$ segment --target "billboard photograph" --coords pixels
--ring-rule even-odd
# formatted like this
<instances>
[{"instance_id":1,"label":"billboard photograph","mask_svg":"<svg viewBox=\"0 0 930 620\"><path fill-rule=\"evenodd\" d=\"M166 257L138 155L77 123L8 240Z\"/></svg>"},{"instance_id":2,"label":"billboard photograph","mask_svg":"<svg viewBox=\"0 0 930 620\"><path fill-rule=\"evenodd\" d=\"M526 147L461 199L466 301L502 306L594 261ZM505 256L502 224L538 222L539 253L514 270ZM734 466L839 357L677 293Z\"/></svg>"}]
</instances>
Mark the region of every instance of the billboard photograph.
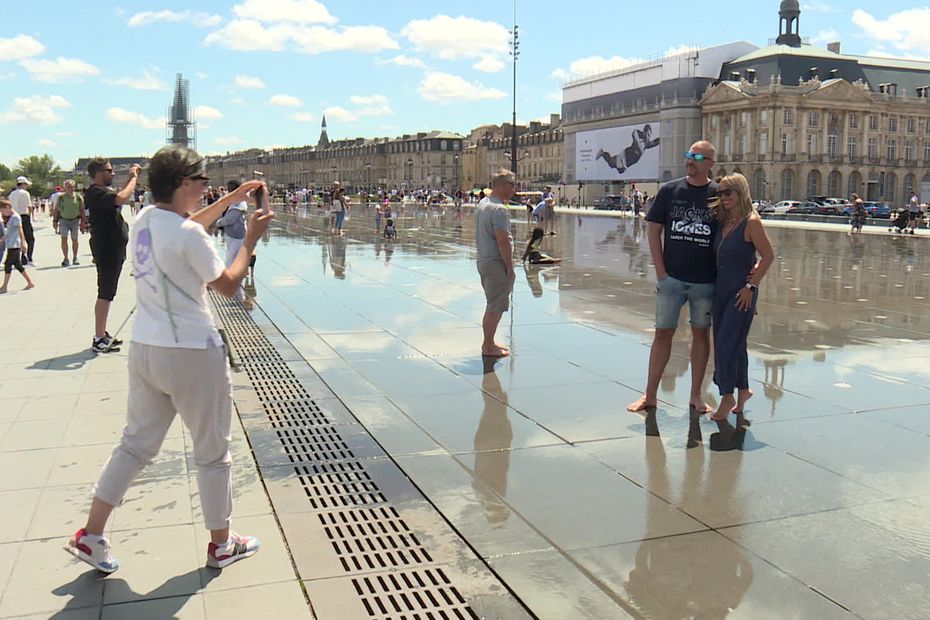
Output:
<instances>
[{"instance_id":1,"label":"billboard photograph","mask_svg":"<svg viewBox=\"0 0 930 620\"><path fill-rule=\"evenodd\" d=\"M659 180L660 150L660 122L651 122L634 125L579 132L576 139L576 178L581 181L655 181Z\"/></svg>"}]
</instances>

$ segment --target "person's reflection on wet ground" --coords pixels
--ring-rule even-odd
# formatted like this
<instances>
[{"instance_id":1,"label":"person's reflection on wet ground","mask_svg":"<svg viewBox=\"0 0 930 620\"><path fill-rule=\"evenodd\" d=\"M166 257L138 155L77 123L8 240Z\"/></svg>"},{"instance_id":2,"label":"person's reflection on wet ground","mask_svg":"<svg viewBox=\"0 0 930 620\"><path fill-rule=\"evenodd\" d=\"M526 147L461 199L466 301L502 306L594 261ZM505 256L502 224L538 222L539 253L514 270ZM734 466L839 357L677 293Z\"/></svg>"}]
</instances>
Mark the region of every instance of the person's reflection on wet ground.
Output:
<instances>
[{"instance_id":1,"label":"person's reflection on wet ground","mask_svg":"<svg viewBox=\"0 0 930 620\"><path fill-rule=\"evenodd\" d=\"M500 499L506 496L513 431L507 412L508 398L495 371L495 364L501 362L501 358L490 358L484 357L483 362L482 394L484 407L474 439L475 464L473 480L475 493L484 504L486 517L490 525L506 522L510 514L510 508ZM498 496L489 493L476 481L480 481L488 485Z\"/></svg>"},{"instance_id":2,"label":"person's reflection on wet ground","mask_svg":"<svg viewBox=\"0 0 930 620\"><path fill-rule=\"evenodd\" d=\"M333 272L333 276L338 279L345 279L346 275L346 238L341 236L332 238L330 245L330 266Z\"/></svg>"},{"instance_id":3,"label":"person's reflection on wet ground","mask_svg":"<svg viewBox=\"0 0 930 620\"><path fill-rule=\"evenodd\" d=\"M374 240L374 244L375 258L378 259L380 258L383 247L383 240L381 235L375 235Z\"/></svg>"},{"instance_id":4,"label":"person's reflection on wet ground","mask_svg":"<svg viewBox=\"0 0 930 620\"><path fill-rule=\"evenodd\" d=\"M738 608L753 579L752 565L739 546L725 541L690 545L687 552L677 536L660 538L658 514L653 514L660 503L650 502L647 506L644 540L637 549L634 566L623 585L633 605L648 618L724 618ZM700 434L700 414L691 411L680 503L673 500L665 446L660 436L655 407L645 409L646 431L645 435L648 488L654 494L667 498L674 504L699 502L732 505L739 478L741 453L713 454L707 460ZM688 557L682 553L697 553L701 557Z\"/></svg>"},{"instance_id":5,"label":"person's reflection on wet ground","mask_svg":"<svg viewBox=\"0 0 930 620\"><path fill-rule=\"evenodd\" d=\"M391 239L386 241L384 248L385 262L384 260L386 266L390 262L394 252L394 243L393 239Z\"/></svg>"}]
</instances>

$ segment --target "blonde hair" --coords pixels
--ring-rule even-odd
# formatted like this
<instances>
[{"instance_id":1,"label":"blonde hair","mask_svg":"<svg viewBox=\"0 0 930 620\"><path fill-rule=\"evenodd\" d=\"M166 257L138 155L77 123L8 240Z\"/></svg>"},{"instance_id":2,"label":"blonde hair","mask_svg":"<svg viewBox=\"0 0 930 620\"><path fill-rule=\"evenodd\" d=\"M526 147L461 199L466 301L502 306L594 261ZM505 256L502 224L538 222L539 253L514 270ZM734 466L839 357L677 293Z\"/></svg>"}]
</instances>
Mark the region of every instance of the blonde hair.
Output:
<instances>
[{"instance_id":1,"label":"blonde hair","mask_svg":"<svg viewBox=\"0 0 930 620\"><path fill-rule=\"evenodd\" d=\"M503 182L515 182L516 178L515 174L511 171L503 168L500 168L491 178L491 184L492 189L496 185L497 185Z\"/></svg>"},{"instance_id":2,"label":"blonde hair","mask_svg":"<svg viewBox=\"0 0 930 620\"><path fill-rule=\"evenodd\" d=\"M738 209L741 218L757 213L753 205L748 182L745 176L739 173L734 173L722 177L718 182L718 192L727 189L736 191L738 195L737 201ZM728 213L720 205L719 198L714 201L710 207L716 219L725 225L729 219Z\"/></svg>"}]
</instances>

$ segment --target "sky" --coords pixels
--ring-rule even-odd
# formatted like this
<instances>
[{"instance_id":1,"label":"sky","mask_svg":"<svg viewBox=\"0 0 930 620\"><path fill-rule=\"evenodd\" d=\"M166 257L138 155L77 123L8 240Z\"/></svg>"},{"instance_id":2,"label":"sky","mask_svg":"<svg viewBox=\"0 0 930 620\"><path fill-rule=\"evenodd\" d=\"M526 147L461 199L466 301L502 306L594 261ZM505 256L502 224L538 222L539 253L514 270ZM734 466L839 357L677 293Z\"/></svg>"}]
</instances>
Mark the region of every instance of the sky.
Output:
<instances>
[{"instance_id":1,"label":"sky","mask_svg":"<svg viewBox=\"0 0 930 620\"><path fill-rule=\"evenodd\" d=\"M151 154L166 142L165 118L178 71L188 79L197 125L197 148L203 153L316 144L325 112L330 139L389 136L435 129L465 134L478 125L510 121L513 73L509 45L514 19L514 4L497 0L340 0L207 0L194 3L171 0L102 0L89 4L45 0L17 4L17 12L0 37L0 162L12 166L20 157L47 152L66 170L80 157L101 154L112 157ZM740 40L763 46L778 34L778 0L754 0L737 5L714 1L699 3L668 0L581 3L515 0L520 45L517 67L517 121L545 119L560 110L562 81L632 64L682 47L715 45ZM861 0L802 1L800 34L816 45L841 40L844 53L896 56L930 60L930 8L894 0L862 8Z\"/></svg>"}]
</instances>

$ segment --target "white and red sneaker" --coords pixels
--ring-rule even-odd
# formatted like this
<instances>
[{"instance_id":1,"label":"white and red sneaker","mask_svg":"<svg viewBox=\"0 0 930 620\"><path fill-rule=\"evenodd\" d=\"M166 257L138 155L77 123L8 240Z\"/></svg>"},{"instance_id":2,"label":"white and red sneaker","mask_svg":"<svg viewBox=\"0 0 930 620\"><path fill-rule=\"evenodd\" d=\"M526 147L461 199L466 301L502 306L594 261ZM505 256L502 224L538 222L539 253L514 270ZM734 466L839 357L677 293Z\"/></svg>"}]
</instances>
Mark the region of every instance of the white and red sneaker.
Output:
<instances>
[{"instance_id":1,"label":"white and red sneaker","mask_svg":"<svg viewBox=\"0 0 930 620\"><path fill-rule=\"evenodd\" d=\"M72 554L102 572L109 574L115 572L119 567L119 561L110 553L111 545L105 537L88 534L83 527L75 533L68 543Z\"/></svg>"},{"instance_id":2,"label":"white and red sneaker","mask_svg":"<svg viewBox=\"0 0 930 620\"><path fill-rule=\"evenodd\" d=\"M260 542L257 538L249 536L241 536L231 531L229 538L225 544L218 545L212 542L208 545L208 550L207 565L214 568L222 569L239 560L247 558L257 553L260 547Z\"/></svg>"}]
</instances>

